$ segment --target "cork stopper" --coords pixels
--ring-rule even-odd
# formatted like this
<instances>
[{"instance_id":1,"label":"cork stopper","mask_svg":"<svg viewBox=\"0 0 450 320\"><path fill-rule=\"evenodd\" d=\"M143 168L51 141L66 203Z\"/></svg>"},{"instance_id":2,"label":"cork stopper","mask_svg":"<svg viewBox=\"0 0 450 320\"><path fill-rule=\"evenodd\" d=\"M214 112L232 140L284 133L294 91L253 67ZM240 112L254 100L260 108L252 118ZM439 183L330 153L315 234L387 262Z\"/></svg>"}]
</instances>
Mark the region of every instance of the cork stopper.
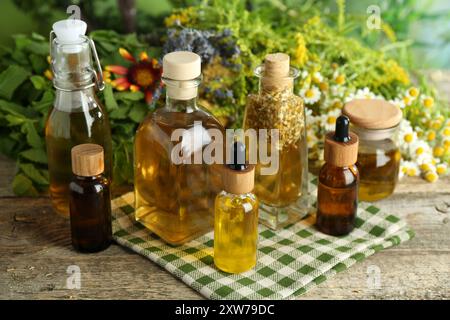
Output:
<instances>
[{"instance_id":1,"label":"cork stopper","mask_svg":"<svg viewBox=\"0 0 450 320\"><path fill-rule=\"evenodd\" d=\"M358 150L359 140L356 134L349 132L349 119L345 116L339 116L336 122L336 130L332 132L328 132L325 137L324 154L324 161L338 167L343 167L350 166L356 163L358 154Z\"/></svg>"},{"instance_id":2,"label":"cork stopper","mask_svg":"<svg viewBox=\"0 0 450 320\"><path fill-rule=\"evenodd\" d=\"M223 186L225 191L234 194L243 194L248 193L252 191L254 187L254 171L255 167L254 165L250 165L245 162L245 145L240 142L235 142L232 149L233 159L232 163L227 165L223 166L222 176L223 180Z\"/></svg>"},{"instance_id":3,"label":"cork stopper","mask_svg":"<svg viewBox=\"0 0 450 320\"><path fill-rule=\"evenodd\" d=\"M282 53L274 53L266 55L264 63L264 72L262 80L262 84L265 90L272 91L282 90L289 87L293 85L293 80L290 76L290 58L288 54Z\"/></svg>"},{"instance_id":4,"label":"cork stopper","mask_svg":"<svg viewBox=\"0 0 450 320\"><path fill-rule=\"evenodd\" d=\"M98 175L104 172L104 152L102 146L95 144L81 144L72 148L71 152L72 160L72 171L75 175L88 177Z\"/></svg>"},{"instance_id":5,"label":"cork stopper","mask_svg":"<svg viewBox=\"0 0 450 320\"><path fill-rule=\"evenodd\" d=\"M350 121L355 125L362 128L371 129L385 129L394 127L398 125L402 118L402 113L401 109L383 99L355 99L346 104L343 109L343 114L349 117Z\"/></svg>"}]
</instances>

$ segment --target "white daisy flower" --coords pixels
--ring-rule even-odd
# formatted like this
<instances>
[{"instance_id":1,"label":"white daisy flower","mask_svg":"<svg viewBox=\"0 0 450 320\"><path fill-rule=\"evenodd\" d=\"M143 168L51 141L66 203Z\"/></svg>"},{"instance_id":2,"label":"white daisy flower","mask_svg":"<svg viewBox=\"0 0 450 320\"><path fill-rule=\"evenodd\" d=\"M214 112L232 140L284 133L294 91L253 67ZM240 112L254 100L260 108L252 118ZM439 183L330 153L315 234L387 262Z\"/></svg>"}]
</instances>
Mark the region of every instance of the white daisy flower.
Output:
<instances>
[{"instance_id":1,"label":"white daisy flower","mask_svg":"<svg viewBox=\"0 0 450 320\"><path fill-rule=\"evenodd\" d=\"M432 150L428 144L425 141L417 139L415 142L410 145L409 152L411 159L415 159L418 163L422 163L428 161L433 158L432 155Z\"/></svg>"},{"instance_id":2,"label":"white daisy flower","mask_svg":"<svg viewBox=\"0 0 450 320\"><path fill-rule=\"evenodd\" d=\"M343 98L346 92L346 88L345 86L337 85L333 85L330 87L330 91L333 96L342 98L342 96Z\"/></svg>"},{"instance_id":3,"label":"white daisy flower","mask_svg":"<svg viewBox=\"0 0 450 320\"><path fill-rule=\"evenodd\" d=\"M417 164L417 163L410 161L402 161L400 167L399 174L400 178L404 176L418 176L420 173L419 167Z\"/></svg>"},{"instance_id":4,"label":"white daisy flower","mask_svg":"<svg viewBox=\"0 0 450 320\"><path fill-rule=\"evenodd\" d=\"M401 109L405 108L405 104L403 100L398 98L393 99L395 100L389 100L389 102Z\"/></svg>"},{"instance_id":5,"label":"white daisy flower","mask_svg":"<svg viewBox=\"0 0 450 320\"><path fill-rule=\"evenodd\" d=\"M403 119L400 123L399 129L397 134L398 134L400 145L402 147L407 147L407 145L414 143L417 139L417 134L413 129L409 121L405 119Z\"/></svg>"},{"instance_id":6,"label":"white daisy flower","mask_svg":"<svg viewBox=\"0 0 450 320\"><path fill-rule=\"evenodd\" d=\"M310 88L305 88L301 89L299 95L303 98L305 103L308 104L313 104L320 100L321 94L320 90L315 86L311 86Z\"/></svg>"},{"instance_id":7,"label":"white daisy flower","mask_svg":"<svg viewBox=\"0 0 450 320\"><path fill-rule=\"evenodd\" d=\"M334 109L329 112L328 113L321 116L321 122L322 126L327 132L330 131L334 131L337 118L341 115L341 109Z\"/></svg>"},{"instance_id":8,"label":"white daisy flower","mask_svg":"<svg viewBox=\"0 0 450 320\"><path fill-rule=\"evenodd\" d=\"M300 74L301 79L305 79L309 74L310 73L306 70L303 70Z\"/></svg>"},{"instance_id":9,"label":"white daisy flower","mask_svg":"<svg viewBox=\"0 0 450 320\"><path fill-rule=\"evenodd\" d=\"M347 97L346 102L356 99L372 99L376 98L376 95L372 92L371 92L369 88L365 87L366 88L356 90L356 92L351 94Z\"/></svg>"},{"instance_id":10,"label":"white daisy flower","mask_svg":"<svg viewBox=\"0 0 450 320\"><path fill-rule=\"evenodd\" d=\"M312 78L313 82L318 83L324 82L323 81L323 77L320 72L315 72L314 74L313 72Z\"/></svg>"}]
</instances>

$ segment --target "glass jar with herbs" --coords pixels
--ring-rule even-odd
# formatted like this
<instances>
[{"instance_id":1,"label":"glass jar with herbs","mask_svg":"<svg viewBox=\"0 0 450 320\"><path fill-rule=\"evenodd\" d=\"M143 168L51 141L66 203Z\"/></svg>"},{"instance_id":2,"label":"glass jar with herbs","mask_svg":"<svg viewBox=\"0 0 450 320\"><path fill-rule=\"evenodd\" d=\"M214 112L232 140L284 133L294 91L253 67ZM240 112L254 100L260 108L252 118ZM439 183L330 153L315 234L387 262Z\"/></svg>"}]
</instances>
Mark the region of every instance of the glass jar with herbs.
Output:
<instances>
[{"instance_id":1,"label":"glass jar with herbs","mask_svg":"<svg viewBox=\"0 0 450 320\"><path fill-rule=\"evenodd\" d=\"M295 222L306 215L308 208L308 197L307 193L308 173L305 112L303 101L300 97L294 94L294 81L299 73L297 69L290 67L290 59L288 55L283 53L268 54L263 64L255 69L255 74L259 79L259 92L248 96L244 121L244 129L253 129L259 133L258 156L255 173L255 192L260 200L260 221L272 229L277 229ZM261 148L265 148L268 154L273 158L278 159L278 171L267 173L267 165L261 158ZM266 141L261 140L261 130L268 132ZM279 157L273 157L275 151Z\"/></svg>"}]
</instances>

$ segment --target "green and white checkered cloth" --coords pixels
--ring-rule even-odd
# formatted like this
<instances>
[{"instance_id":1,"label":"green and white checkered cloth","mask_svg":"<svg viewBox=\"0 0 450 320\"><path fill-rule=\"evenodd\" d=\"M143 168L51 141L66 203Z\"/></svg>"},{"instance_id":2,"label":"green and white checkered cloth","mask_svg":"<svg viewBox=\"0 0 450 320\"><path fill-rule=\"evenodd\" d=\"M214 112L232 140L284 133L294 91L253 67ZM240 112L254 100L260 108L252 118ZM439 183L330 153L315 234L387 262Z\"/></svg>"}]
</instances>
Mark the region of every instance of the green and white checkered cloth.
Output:
<instances>
[{"instance_id":1,"label":"green and white checkered cloth","mask_svg":"<svg viewBox=\"0 0 450 320\"><path fill-rule=\"evenodd\" d=\"M384 212L372 204L361 202L359 204L356 227L351 234L341 237L334 237L323 234L314 228L314 216L309 216L296 224L275 232L262 225L259 226L259 245L257 265L254 269L238 275L227 274L215 268L213 260L213 231L181 246L175 247L166 244L135 220L133 205L134 198L131 192L113 200L113 229L114 239L120 244L146 257L161 266L206 297L212 299L286 299L293 298L304 293L309 289L378 251L397 245L412 238L415 234L407 226L405 222L394 215ZM317 179L312 179L310 190L313 195L316 191Z\"/></svg>"}]
</instances>

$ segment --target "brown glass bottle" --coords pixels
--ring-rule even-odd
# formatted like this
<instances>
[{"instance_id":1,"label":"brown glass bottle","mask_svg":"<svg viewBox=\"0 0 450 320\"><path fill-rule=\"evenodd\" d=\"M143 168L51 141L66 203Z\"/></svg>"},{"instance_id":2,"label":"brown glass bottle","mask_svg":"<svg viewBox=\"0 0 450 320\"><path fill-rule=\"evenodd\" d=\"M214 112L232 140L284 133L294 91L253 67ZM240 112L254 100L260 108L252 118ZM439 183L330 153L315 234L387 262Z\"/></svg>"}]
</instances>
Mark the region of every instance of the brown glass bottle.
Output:
<instances>
[{"instance_id":1,"label":"brown glass bottle","mask_svg":"<svg viewBox=\"0 0 450 320\"><path fill-rule=\"evenodd\" d=\"M317 210L316 225L319 230L324 233L336 236L344 235L349 233L353 230L357 211L358 196L359 173L355 164L357 159L358 145L358 137L353 133L349 133L349 122L348 118L344 116L340 116L337 120L336 125L336 131L327 134L325 140L325 152L324 157L326 162L320 170L317 200Z\"/></svg>"},{"instance_id":2,"label":"brown glass bottle","mask_svg":"<svg viewBox=\"0 0 450 320\"><path fill-rule=\"evenodd\" d=\"M326 163L320 171L319 176L318 196L317 227L321 232L332 235L342 235L350 233L354 227L357 209L358 189L357 189L359 177L358 168L354 165L347 167L337 167Z\"/></svg>"},{"instance_id":3,"label":"brown glass bottle","mask_svg":"<svg viewBox=\"0 0 450 320\"><path fill-rule=\"evenodd\" d=\"M101 146L93 144L82 144L72 148L72 168L74 174L69 186L70 192L70 215L72 243L75 249L81 252L97 252L105 249L111 244L112 238L110 188L110 182L103 174L104 169L103 150Z\"/></svg>"}]
</instances>

